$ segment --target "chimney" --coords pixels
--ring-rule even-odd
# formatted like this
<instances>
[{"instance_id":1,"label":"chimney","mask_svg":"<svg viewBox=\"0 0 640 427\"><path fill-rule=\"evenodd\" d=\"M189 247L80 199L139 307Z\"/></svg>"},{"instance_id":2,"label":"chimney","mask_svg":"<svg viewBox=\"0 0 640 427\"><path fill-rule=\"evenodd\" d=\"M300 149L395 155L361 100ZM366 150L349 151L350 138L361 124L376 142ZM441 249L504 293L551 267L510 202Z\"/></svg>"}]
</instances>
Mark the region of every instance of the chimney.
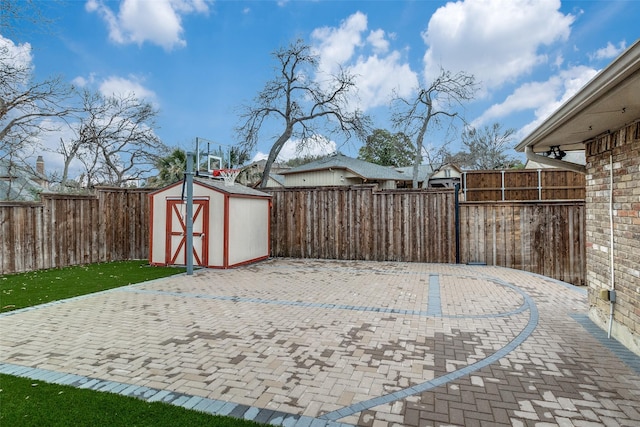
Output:
<instances>
[{"instance_id":1,"label":"chimney","mask_svg":"<svg viewBox=\"0 0 640 427\"><path fill-rule=\"evenodd\" d=\"M44 177L45 173L45 165L43 157L40 154L37 158L36 163L36 172L42 177Z\"/></svg>"}]
</instances>

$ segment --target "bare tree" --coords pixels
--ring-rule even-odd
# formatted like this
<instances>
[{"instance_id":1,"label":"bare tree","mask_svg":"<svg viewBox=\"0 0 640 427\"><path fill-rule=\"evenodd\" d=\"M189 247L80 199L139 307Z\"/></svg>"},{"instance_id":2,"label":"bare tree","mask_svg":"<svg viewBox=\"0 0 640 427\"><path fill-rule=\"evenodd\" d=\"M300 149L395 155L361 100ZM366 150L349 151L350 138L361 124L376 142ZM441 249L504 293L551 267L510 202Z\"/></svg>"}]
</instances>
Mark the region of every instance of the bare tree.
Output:
<instances>
[{"instance_id":1,"label":"bare tree","mask_svg":"<svg viewBox=\"0 0 640 427\"><path fill-rule=\"evenodd\" d=\"M44 2L37 0L0 0L0 27L4 35L11 38L18 38L28 33L51 33L52 25L55 20L45 13L44 9L62 6L63 0L53 0Z\"/></svg>"},{"instance_id":2,"label":"bare tree","mask_svg":"<svg viewBox=\"0 0 640 427\"><path fill-rule=\"evenodd\" d=\"M11 41L0 36L0 159L4 158L11 152L13 156L20 152L25 157L33 151L28 149L37 146L37 136L43 132L57 130L59 123L58 119L66 117L71 111L70 107L64 103L71 97L71 87L65 84L60 77L53 78L38 82L33 80L28 47L16 47Z\"/></svg>"},{"instance_id":3,"label":"bare tree","mask_svg":"<svg viewBox=\"0 0 640 427\"><path fill-rule=\"evenodd\" d=\"M460 153L456 154L460 160L460 165L468 169L477 170L489 170L506 168L516 162L515 158L507 154L505 151L512 147L514 133L516 129L510 128L503 131L502 127L499 123L495 123L491 126L486 126L480 130L468 126L462 133L462 141L463 149Z\"/></svg>"},{"instance_id":4,"label":"bare tree","mask_svg":"<svg viewBox=\"0 0 640 427\"><path fill-rule=\"evenodd\" d=\"M155 161L167 151L154 131L157 112L150 103L139 100L134 94L122 95L115 95L107 97L97 93L85 91L81 94L82 104L82 111L79 115L77 124L71 127L76 128L76 137L67 141L61 140L58 152L63 155L65 161L62 177L63 185L68 178L69 167L74 159L78 159L84 166L84 177L87 186L98 184L106 184L120 186L126 186L129 182L140 179L153 169Z\"/></svg>"},{"instance_id":5,"label":"bare tree","mask_svg":"<svg viewBox=\"0 0 640 427\"><path fill-rule=\"evenodd\" d=\"M451 154L447 147L450 142L446 142L442 145L438 146L431 146L425 147L423 152L423 156L427 164L431 165L432 170L437 170L442 166L447 163L451 163Z\"/></svg>"},{"instance_id":6,"label":"bare tree","mask_svg":"<svg viewBox=\"0 0 640 427\"><path fill-rule=\"evenodd\" d=\"M455 109L461 106L463 102L473 99L476 89L475 77L461 72L453 74L449 71L442 69L438 77L427 87L418 88L416 97L411 100L399 97L395 98L393 102L392 124L414 140L413 179L413 189L418 187L418 174L419 166L422 162L424 153L424 138L431 124L440 125L442 120L446 118L451 119L458 117L458 113Z\"/></svg>"},{"instance_id":7,"label":"bare tree","mask_svg":"<svg viewBox=\"0 0 640 427\"><path fill-rule=\"evenodd\" d=\"M318 68L318 58L310 53L310 46L299 40L273 53L278 63L274 79L268 82L254 100L253 104L241 107L240 119L241 124L236 130L241 145L250 152L256 147L260 131L266 120L272 119L280 123L282 130L276 138L270 150L262 177L261 188L266 186L272 165L285 144L290 138L295 137L303 144L316 139L321 123L326 126L322 129L331 132L340 132L348 139L353 135L365 140L371 122L360 110L349 111L349 97L354 95L355 87L354 78L344 70L322 82L312 79Z\"/></svg>"}]
</instances>

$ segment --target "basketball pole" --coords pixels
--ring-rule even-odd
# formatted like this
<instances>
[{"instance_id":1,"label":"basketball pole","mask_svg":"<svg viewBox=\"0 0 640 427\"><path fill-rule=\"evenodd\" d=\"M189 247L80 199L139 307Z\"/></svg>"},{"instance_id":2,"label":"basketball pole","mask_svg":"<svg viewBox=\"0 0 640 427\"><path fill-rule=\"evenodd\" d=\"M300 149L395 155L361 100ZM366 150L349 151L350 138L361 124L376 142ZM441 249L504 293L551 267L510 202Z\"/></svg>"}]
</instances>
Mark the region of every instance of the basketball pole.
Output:
<instances>
[{"instance_id":1,"label":"basketball pole","mask_svg":"<svg viewBox=\"0 0 640 427\"><path fill-rule=\"evenodd\" d=\"M185 177L187 194L186 217L186 243L185 254L187 269L187 275L193 275L193 156L194 152L187 152L187 157Z\"/></svg>"}]
</instances>

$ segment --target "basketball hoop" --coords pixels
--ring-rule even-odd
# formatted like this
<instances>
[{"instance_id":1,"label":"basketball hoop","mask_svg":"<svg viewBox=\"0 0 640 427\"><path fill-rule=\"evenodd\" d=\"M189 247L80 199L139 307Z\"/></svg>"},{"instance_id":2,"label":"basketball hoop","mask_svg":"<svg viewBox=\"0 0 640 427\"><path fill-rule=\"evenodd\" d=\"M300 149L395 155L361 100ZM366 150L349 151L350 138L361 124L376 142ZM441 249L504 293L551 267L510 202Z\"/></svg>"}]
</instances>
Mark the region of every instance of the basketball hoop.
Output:
<instances>
[{"instance_id":1,"label":"basketball hoop","mask_svg":"<svg viewBox=\"0 0 640 427\"><path fill-rule=\"evenodd\" d=\"M225 183L225 186L233 186L237 177L239 174L241 170L239 169L221 169L214 171L214 176L219 176L223 178Z\"/></svg>"}]
</instances>

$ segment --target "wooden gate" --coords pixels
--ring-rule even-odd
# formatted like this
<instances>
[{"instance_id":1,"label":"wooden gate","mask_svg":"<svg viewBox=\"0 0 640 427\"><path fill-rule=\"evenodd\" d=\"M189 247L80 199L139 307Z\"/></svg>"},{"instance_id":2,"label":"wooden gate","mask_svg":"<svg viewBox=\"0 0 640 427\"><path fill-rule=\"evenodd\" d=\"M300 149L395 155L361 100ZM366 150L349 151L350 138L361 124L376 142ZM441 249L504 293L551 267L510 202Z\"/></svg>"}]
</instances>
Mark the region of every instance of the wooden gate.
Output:
<instances>
[{"instance_id":1,"label":"wooden gate","mask_svg":"<svg viewBox=\"0 0 640 427\"><path fill-rule=\"evenodd\" d=\"M186 265L186 223L185 219L186 213L186 203L182 200L167 200L167 229L166 256L165 260L168 265L179 264ZM193 200L194 209L193 214L193 257L194 265L202 266L206 266L208 262L208 244L209 200Z\"/></svg>"}]
</instances>

